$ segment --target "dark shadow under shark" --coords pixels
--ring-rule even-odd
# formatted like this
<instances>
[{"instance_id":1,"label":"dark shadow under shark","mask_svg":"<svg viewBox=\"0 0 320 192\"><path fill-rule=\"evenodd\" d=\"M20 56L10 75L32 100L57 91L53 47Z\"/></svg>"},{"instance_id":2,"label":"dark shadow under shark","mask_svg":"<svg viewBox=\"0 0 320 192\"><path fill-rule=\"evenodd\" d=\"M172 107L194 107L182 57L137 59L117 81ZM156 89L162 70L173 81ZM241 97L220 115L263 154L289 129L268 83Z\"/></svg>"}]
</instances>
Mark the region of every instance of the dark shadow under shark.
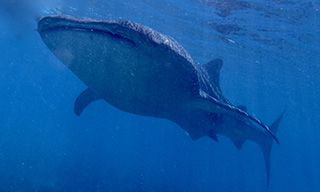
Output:
<instances>
[{"instance_id":1,"label":"dark shadow under shark","mask_svg":"<svg viewBox=\"0 0 320 192\"><path fill-rule=\"evenodd\" d=\"M118 109L135 114L168 119L178 124L195 140L207 136L218 142L217 134L228 136L239 150L247 139L258 143L263 152L266 166L268 183L270 170L270 154L273 140L277 141L275 135L284 112L268 127L256 118L248 114L245 106L234 107L223 95L219 83L222 60L218 59L213 60L201 66L195 63L185 49L172 38L147 27L134 22L121 20L97 20L68 16L54 15L43 17L38 23L38 30L42 39L51 51L77 76L87 85L88 89L81 93L75 102L74 109L76 115L80 115L87 106L92 102L99 99L103 99Z\"/></svg>"}]
</instances>

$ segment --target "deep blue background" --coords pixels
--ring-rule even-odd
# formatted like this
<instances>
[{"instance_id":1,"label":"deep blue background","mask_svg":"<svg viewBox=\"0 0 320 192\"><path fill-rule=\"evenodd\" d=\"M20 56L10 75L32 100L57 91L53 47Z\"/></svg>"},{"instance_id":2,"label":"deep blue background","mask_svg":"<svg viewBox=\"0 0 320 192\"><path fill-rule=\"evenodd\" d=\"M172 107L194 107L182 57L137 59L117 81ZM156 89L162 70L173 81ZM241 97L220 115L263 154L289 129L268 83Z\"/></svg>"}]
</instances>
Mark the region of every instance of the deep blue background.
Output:
<instances>
[{"instance_id":1,"label":"deep blue background","mask_svg":"<svg viewBox=\"0 0 320 192\"><path fill-rule=\"evenodd\" d=\"M54 57L41 40L36 30L36 20L45 15L54 13L110 19L129 19L151 27L174 38L183 45L196 61L202 64L214 58L220 58L225 61L221 73L221 86L226 97L236 105L245 104L250 112L269 125L287 107L287 111L277 134L282 145L274 144L271 159L271 174L269 191L276 192L320 191L320 104L319 100L320 94L320 27L319 2L314 1L282 0L274 1L200 0L122 1L118 0L98 1L44 1L0 0L0 7L0 160L0 191L174 191L184 191L188 192L201 191L266 191L266 177L263 157L259 148L255 143L247 142L239 152L227 138L219 137L220 142L216 143L207 137L193 142L180 127L166 120L142 117L119 111L103 101L93 102L79 118L73 112L73 104L76 98L86 87L79 79Z\"/></svg>"}]
</instances>

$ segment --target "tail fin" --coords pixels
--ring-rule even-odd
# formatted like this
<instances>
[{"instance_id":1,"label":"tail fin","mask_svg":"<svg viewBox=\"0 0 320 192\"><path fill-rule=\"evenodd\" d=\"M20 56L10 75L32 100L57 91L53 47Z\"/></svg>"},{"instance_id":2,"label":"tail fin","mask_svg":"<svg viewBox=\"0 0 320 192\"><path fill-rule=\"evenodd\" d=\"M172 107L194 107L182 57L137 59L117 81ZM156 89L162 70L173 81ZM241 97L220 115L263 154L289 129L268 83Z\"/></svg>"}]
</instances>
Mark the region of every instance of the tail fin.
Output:
<instances>
[{"instance_id":1,"label":"tail fin","mask_svg":"<svg viewBox=\"0 0 320 192\"><path fill-rule=\"evenodd\" d=\"M267 178L267 188L269 184L270 170L270 156L272 147L273 139L274 138L268 137L264 137L264 139L260 142L260 146L263 152L265 162ZM270 131L274 134L276 134L277 131L280 123L285 112L285 109L281 114L270 126Z\"/></svg>"}]
</instances>

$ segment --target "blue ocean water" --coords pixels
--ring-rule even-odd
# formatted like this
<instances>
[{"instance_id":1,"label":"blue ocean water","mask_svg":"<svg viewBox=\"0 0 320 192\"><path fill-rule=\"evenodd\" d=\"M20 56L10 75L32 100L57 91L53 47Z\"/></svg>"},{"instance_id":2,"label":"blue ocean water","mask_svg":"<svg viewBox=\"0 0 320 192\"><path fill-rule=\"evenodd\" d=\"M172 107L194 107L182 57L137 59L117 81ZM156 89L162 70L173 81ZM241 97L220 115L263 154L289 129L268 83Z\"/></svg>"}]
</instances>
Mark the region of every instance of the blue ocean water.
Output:
<instances>
[{"instance_id":1,"label":"blue ocean water","mask_svg":"<svg viewBox=\"0 0 320 192\"><path fill-rule=\"evenodd\" d=\"M320 190L320 129L320 98L320 45L320 3L316 1L278 0L259 0L249 1L227 0L165 0L159 1L139 0L80 1L70 0L59 1L21 0L10 1L0 0L0 56L1 60L0 71L0 104L1 108L0 125L0 191L147 191L202 192L221 191L267 191L264 160L259 146L252 142L246 142L241 150L237 150L230 139L220 136L218 143L208 138L204 138L194 141L177 125L167 120L138 116L120 111L103 101L93 102L79 118L73 112L74 100L87 87L51 53L42 41L36 30L38 19L42 16L52 14L65 14L95 18L132 20L148 26L174 38L190 53L194 60L202 64L214 58L221 58L224 62L221 74L221 85L224 95L235 105L245 104L249 111L268 125L275 120L282 111L287 109L277 134L281 145L273 144L271 159L271 173L268 191L313 192Z\"/></svg>"}]
</instances>

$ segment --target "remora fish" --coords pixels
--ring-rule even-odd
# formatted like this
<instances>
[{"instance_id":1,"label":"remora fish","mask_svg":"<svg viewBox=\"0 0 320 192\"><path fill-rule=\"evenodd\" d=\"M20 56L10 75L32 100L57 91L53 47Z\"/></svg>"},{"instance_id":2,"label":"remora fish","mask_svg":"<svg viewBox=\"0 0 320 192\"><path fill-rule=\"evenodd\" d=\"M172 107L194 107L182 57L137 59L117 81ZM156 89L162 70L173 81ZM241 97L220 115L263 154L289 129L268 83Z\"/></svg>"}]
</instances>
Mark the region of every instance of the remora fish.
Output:
<instances>
[{"instance_id":1,"label":"remora fish","mask_svg":"<svg viewBox=\"0 0 320 192\"><path fill-rule=\"evenodd\" d=\"M181 127L195 140L207 135L218 142L217 134L228 136L239 150L246 140L251 140L259 144L264 154L268 179L269 181L270 154L272 141L278 142L274 135L282 118L283 112L270 128L256 118L247 113L245 106L234 107L223 95L219 84L220 72L223 63L219 58L201 66L195 63L185 49L172 38L140 24L131 21L117 20L97 20L68 16L55 15L43 17L38 23L38 30L42 39L55 56L61 61L79 78L89 87L80 94L75 103L74 110L78 116L92 101L103 99L118 109L135 114L168 119L176 123Z\"/></svg>"}]
</instances>

